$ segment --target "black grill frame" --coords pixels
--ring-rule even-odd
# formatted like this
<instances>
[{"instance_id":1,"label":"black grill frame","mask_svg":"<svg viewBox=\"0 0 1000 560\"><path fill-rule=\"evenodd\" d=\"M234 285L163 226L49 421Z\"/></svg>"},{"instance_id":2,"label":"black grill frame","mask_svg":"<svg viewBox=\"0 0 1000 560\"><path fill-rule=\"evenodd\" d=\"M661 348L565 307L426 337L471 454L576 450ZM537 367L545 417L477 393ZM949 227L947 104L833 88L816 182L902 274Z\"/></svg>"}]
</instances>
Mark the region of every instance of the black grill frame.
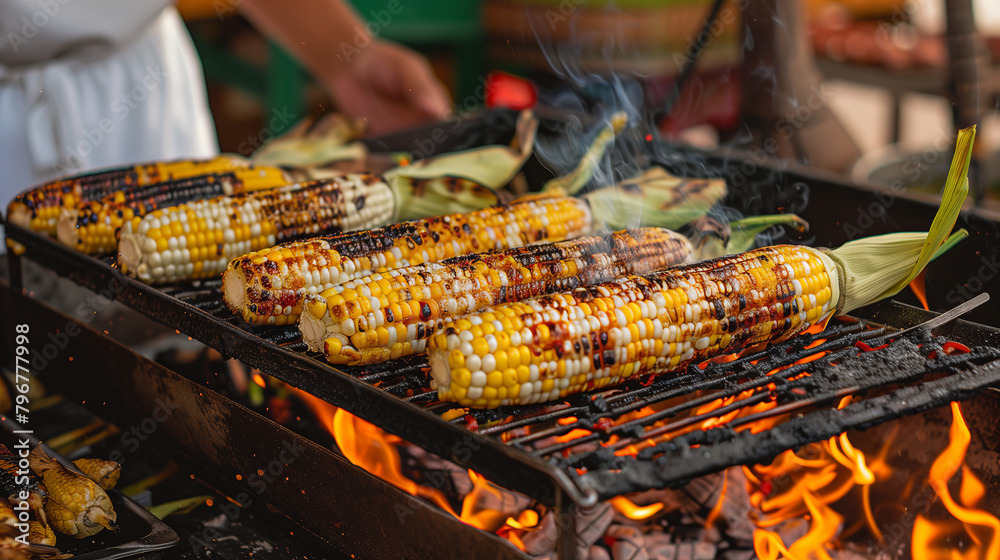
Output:
<instances>
[{"instance_id":1,"label":"black grill frame","mask_svg":"<svg viewBox=\"0 0 1000 560\"><path fill-rule=\"evenodd\" d=\"M414 387L419 362L410 360L403 368L337 369L305 353L292 328L253 327L244 325L219 303L218 280L181 288L157 289L120 274L109 258L94 258L74 252L52 240L7 223L7 236L27 247L27 257L96 292L108 294L124 304L207 345L377 425L437 455L477 471L501 486L526 494L551 507L571 501L584 507L619 493L656 486L681 484L684 480L734 464L765 460L783 450L836 435L847 429L864 427L967 397L1000 379L994 365L979 367L980 376L956 371L950 386L933 391L908 389L907 405L880 408L876 405L822 412L821 431L795 420L752 443L732 444L742 452L719 452L692 462L683 449L668 452L669 468L642 467L632 476L621 476L602 482L593 476L580 476L560 461L534 455L489 435L489 423L509 411L472 413L483 432L469 431L460 420L447 422L425 409L426 396L403 398L394 394ZM832 223L830 215L850 215L854 209L887 199L876 196L878 191L845 184L816 173L780 167L741 153L705 153L687 147L663 145L650 146L650 158L678 174L724 176L731 185L745 185L749 171L752 181L744 187L732 188L726 203L750 213L797 212L814 225L807 238L791 235L779 241L835 246L847 240L840 222ZM958 226L968 228L973 236L930 267L932 281L946 287L970 269L965 264L998 249L1000 222L978 213L963 214ZM870 227L868 234L927 227L936 208L916 195L895 195L885 220ZM485 141L502 143L511 115L493 113L461 123L463 128L435 147L443 152L478 143L462 136L464 132L498 129ZM858 311L855 315L902 329L934 315L890 301ZM958 321L941 330L944 335L966 344L1000 348L1000 329ZM376 150L412 149L413 139L432 135L432 128L368 142ZM547 171L534 159L525 170L531 184L540 184ZM10 254L13 285L20 288L19 256ZM931 290L932 307L938 308L949 298L943 290ZM995 317L996 301L976 311L976 316ZM569 398L571 405L590 407L585 396ZM720 432L710 431L699 437L719 440ZM669 379L654 382L654 387L672 386ZM524 407L519 413L529 414L539 407ZM1000 283L1000 274L990 285Z\"/></svg>"},{"instance_id":2,"label":"black grill frame","mask_svg":"<svg viewBox=\"0 0 1000 560\"><path fill-rule=\"evenodd\" d=\"M1000 384L1000 329L963 322L952 323L958 328L944 329L946 336L975 347L979 367L968 369L965 364L929 364L926 372L907 371L858 383L828 385L822 393L806 393L807 405L828 404L837 397L898 382L913 381L935 371L950 371L953 375L875 398L843 410L821 410L755 435L736 435L726 427L705 431L657 449L664 454L654 460L638 461L610 470L593 469L595 462L588 457L576 463L551 456L561 448L532 452L523 442L502 443L491 423L515 411L523 418L540 412L543 407L509 407L496 411L471 411L482 431L470 431L462 418L447 422L438 416L455 405L443 403L428 407L426 394L408 398L392 391L420 385L421 361L412 358L402 367L364 369L331 367L317 355L306 355L293 327L256 327L243 324L219 301L219 282L212 281L188 288L159 290L119 273L107 259L94 258L66 249L54 241L15 226L8 226L8 235L24 245L31 258L95 292L109 292L122 303L213 348L356 415L431 452L480 473L500 486L523 493L551 507L568 499L583 507L626 492L680 484L690 479L734 465L762 462L785 450L832 437L849 429L862 428L973 396L987 386ZM822 348L802 349L817 338L833 337L830 332L800 336L726 365L713 364L704 370L692 366L684 375L660 377L644 387L641 381L630 382L622 393L593 401L584 394L568 397L569 409L532 418L531 424L571 415L585 418L576 425L559 428L586 427L600 416L613 416L700 388L723 387L731 395L747 387L733 383L725 372L735 367L737 376L753 380L783 362L790 363ZM844 322L832 329L842 336L825 343L846 356L855 341L889 336L874 320L872 324ZM911 326L906 320L925 320L935 315L891 301L859 312L899 328ZM592 470L580 476L575 469L588 464ZM789 403L798 401L788 393L779 397ZM691 445L698 445L699 457L693 460ZM672 412L680 413L697 403L691 402ZM793 366L790 373L813 368ZM764 365L749 364L760 358Z\"/></svg>"}]
</instances>

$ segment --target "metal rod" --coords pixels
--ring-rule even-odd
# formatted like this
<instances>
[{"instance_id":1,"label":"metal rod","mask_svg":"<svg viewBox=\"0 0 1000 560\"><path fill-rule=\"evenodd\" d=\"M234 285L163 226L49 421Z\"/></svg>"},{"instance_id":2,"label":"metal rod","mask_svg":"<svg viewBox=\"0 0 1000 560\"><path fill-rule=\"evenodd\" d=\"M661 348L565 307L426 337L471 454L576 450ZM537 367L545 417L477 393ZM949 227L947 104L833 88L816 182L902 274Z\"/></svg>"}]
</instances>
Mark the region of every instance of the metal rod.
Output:
<instances>
[{"instance_id":1,"label":"metal rod","mask_svg":"<svg viewBox=\"0 0 1000 560\"><path fill-rule=\"evenodd\" d=\"M554 513L558 532L557 543L557 560L576 560L577 545L578 537L576 527L576 505L560 487L556 487L556 505Z\"/></svg>"}]
</instances>

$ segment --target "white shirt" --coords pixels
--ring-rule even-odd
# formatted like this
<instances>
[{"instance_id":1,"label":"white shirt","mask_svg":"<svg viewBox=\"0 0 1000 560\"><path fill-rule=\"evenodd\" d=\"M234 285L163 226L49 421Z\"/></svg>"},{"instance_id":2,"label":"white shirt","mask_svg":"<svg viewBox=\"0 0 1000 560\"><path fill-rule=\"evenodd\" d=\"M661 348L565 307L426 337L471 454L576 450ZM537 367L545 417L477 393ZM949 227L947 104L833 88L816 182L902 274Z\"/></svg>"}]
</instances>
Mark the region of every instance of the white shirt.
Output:
<instances>
[{"instance_id":1,"label":"white shirt","mask_svg":"<svg viewBox=\"0 0 1000 560\"><path fill-rule=\"evenodd\" d=\"M164 0L0 0L0 170L0 202L4 209L16 193L53 178L92 169L155 160L212 157L219 151L208 105L201 67L189 36L176 10Z\"/></svg>"}]
</instances>

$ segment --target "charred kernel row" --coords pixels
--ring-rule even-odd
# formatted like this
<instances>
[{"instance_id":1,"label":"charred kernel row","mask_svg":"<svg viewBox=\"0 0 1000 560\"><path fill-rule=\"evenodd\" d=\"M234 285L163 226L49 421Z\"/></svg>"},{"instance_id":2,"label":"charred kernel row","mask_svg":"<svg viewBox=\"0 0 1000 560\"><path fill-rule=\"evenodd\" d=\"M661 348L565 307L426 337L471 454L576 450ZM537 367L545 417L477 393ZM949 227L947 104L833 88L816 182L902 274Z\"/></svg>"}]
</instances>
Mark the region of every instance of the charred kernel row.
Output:
<instances>
[{"instance_id":1,"label":"charred kernel row","mask_svg":"<svg viewBox=\"0 0 1000 560\"><path fill-rule=\"evenodd\" d=\"M227 156L222 156L209 160L192 160L158 163L150 163L84 174L47 183L19 194L9 205L8 214L11 222L54 237L61 209L78 209L91 202L98 202L113 194L156 183L215 173L225 172L247 167L247 163L243 160ZM248 188L255 188L260 182L259 178L249 178ZM266 167L264 179L276 171Z\"/></svg>"},{"instance_id":2,"label":"charred kernel row","mask_svg":"<svg viewBox=\"0 0 1000 560\"><path fill-rule=\"evenodd\" d=\"M306 295L319 293L336 285L372 274L380 268L393 269L491 250L508 249L542 241L556 241L588 234L592 227L590 210L585 201L567 197L532 197L511 203L464 214L454 214L396 224L382 228L289 244L246 255L230 263L223 278L224 297L231 309L252 324L289 324L298 319Z\"/></svg>"},{"instance_id":3,"label":"charred kernel row","mask_svg":"<svg viewBox=\"0 0 1000 560\"><path fill-rule=\"evenodd\" d=\"M224 173L209 174L172 181L151 184L117 192L99 201L92 202L75 209L61 209L57 227L57 236L61 242L82 252L97 254L113 252L117 245L117 235L120 228L133 232L142 217L156 210L224 195L235 195L264 190L287 185L292 182L279 168L248 167Z\"/></svg>"},{"instance_id":4,"label":"charred kernel row","mask_svg":"<svg viewBox=\"0 0 1000 560\"><path fill-rule=\"evenodd\" d=\"M323 350L331 363L356 365L375 363L423 352L430 335L453 317L489 306L611 281L625 275L646 273L690 260L693 251L687 238L668 230L657 228L639 228L606 235L452 258L443 261L386 271L335 286L317 295L307 297L300 323L305 342L314 350Z\"/></svg>"},{"instance_id":5,"label":"charred kernel row","mask_svg":"<svg viewBox=\"0 0 1000 560\"><path fill-rule=\"evenodd\" d=\"M796 246L777 246L673 268L643 276L633 276L614 282L491 308L453 322L433 335L429 344L432 376L440 398L467 406L493 408L501 405L546 402L574 393L604 388L641 374L674 371L696 361L740 350L753 344L784 339L823 319L834 309L839 291L836 265L817 250Z\"/></svg>"},{"instance_id":6,"label":"charred kernel row","mask_svg":"<svg viewBox=\"0 0 1000 560\"><path fill-rule=\"evenodd\" d=\"M383 222L392 217L394 204L392 192L385 183L366 174L348 174L341 178L293 185L270 191L214 198L155 211L139 220L134 227L130 221L122 229L118 261L123 272L133 275L148 283L176 282L218 276L232 259L285 241L359 227L365 224Z\"/></svg>"},{"instance_id":7,"label":"charred kernel row","mask_svg":"<svg viewBox=\"0 0 1000 560\"><path fill-rule=\"evenodd\" d=\"M89 254L101 254L114 251L117 246L116 234L122 227L127 233L137 228L143 216L158 209L167 208L181 204L221 196L231 191L239 182L233 173L208 175L154 184L117 192L99 201L93 201L75 209L63 209L59 217L57 236L62 243L81 252Z\"/></svg>"}]
</instances>

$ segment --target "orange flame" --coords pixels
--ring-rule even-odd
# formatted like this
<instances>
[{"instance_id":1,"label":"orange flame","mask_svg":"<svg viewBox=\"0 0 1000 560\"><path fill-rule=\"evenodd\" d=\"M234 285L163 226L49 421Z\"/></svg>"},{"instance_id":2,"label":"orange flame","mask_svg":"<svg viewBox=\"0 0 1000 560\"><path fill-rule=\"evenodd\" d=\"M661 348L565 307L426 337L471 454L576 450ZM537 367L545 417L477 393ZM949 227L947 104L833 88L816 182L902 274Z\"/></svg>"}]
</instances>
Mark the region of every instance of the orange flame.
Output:
<instances>
[{"instance_id":1,"label":"orange flame","mask_svg":"<svg viewBox=\"0 0 1000 560\"><path fill-rule=\"evenodd\" d=\"M467 471L474 487L463 499L461 513L456 513L444 493L437 489L420 484L406 477L403 473L398 447L407 443L399 437L389 434L376 426L305 392L294 390L312 410L323 425L333 436L342 453L354 464L409 494L428 500L463 522L483 530L494 532L504 526L510 514L483 506L482 503L504 503L504 493L484 477L471 470ZM525 529L537 525L537 512L532 512L534 516L522 512L521 521ZM510 539L517 545L516 536ZM491 495L496 498L491 501Z\"/></svg>"},{"instance_id":2,"label":"orange flame","mask_svg":"<svg viewBox=\"0 0 1000 560\"><path fill-rule=\"evenodd\" d=\"M875 471L881 471L881 464L875 469L870 468L865 455L852 445L846 433L806 447L798 453L790 451L783 453L770 465L744 469L751 487L751 504L766 515L756 520L759 529L755 531L754 544L757 555L763 559L809 560L830 558L826 550L836 543L844 519L829 506L857 487L861 487L864 518L875 537L880 540L882 536L875 522L870 506L869 489L876 481ZM787 547L778 534L765 529L805 515L811 516L811 527L808 533ZM792 481L776 490L769 481L784 479ZM844 398L839 404L839 409L849 404L849 399Z\"/></svg>"},{"instance_id":3,"label":"orange flame","mask_svg":"<svg viewBox=\"0 0 1000 560\"><path fill-rule=\"evenodd\" d=\"M926 295L926 269L924 269L910 282L909 286L925 310L929 310L929 307Z\"/></svg>"},{"instance_id":4,"label":"orange flame","mask_svg":"<svg viewBox=\"0 0 1000 560\"><path fill-rule=\"evenodd\" d=\"M723 480L722 485L717 502L707 516L705 523L705 527L711 527L715 522L721 513L723 507L728 486L728 478L729 471L723 471Z\"/></svg>"},{"instance_id":5,"label":"orange flame","mask_svg":"<svg viewBox=\"0 0 1000 560\"><path fill-rule=\"evenodd\" d=\"M434 503L452 515L458 517L442 492L436 489L417 484L402 474L400 457L395 445L403 440L386 433L379 428L341 409L337 409L328 424L339 448L352 463L363 468L370 473L412 495L422 497Z\"/></svg>"},{"instance_id":6,"label":"orange flame","mask_svg":"<svg viewBox=\"0 0 1000 560\"><path fill-rule=\"evenodd\" d=\"M953 417L949 444L933 463L929 475L929 484L954 520L933 521L923 515L917 515L911 538L913 560L989 560L1000 558L1000 520L987 512L976 508L986 493L982 482L963 464L971 436L958 404L953 401L951 405ZM961 467L962 473L959 502L955 501L948 487L948 482L956 475ZM963 550L958 550L956 545L961 542L967 543Z\"/></svg>"},{"instance_id":7,"label":"orange flame","mask_svg":"<svg viewBox=\"0 0 1000 560\"><path fill-rule=\"evenodd\" d=\"M639 521L644 520L656 514L664 508L664 504L659 502L640 507L624 496L618 496L608 501L613 508L627 518Z\"/></svg>"},{"instance_id":8,"label":"orange flame","mask_svg":"<svg viewBox=\"0 0 1000 560\"><path fill-rule=\"evenodd\" d=\"M810 494L806 494L802 498L811 516L811 523L809 531L789 547L785 546L779 535L772 532L759 529L755 531L753 536L755 553L762 560L777 560L782 557L791 560L833 560L826 550L828 543L835 539L844 518L838 514L828 506L820 502Z\"/></svg>"}]
</instances>

